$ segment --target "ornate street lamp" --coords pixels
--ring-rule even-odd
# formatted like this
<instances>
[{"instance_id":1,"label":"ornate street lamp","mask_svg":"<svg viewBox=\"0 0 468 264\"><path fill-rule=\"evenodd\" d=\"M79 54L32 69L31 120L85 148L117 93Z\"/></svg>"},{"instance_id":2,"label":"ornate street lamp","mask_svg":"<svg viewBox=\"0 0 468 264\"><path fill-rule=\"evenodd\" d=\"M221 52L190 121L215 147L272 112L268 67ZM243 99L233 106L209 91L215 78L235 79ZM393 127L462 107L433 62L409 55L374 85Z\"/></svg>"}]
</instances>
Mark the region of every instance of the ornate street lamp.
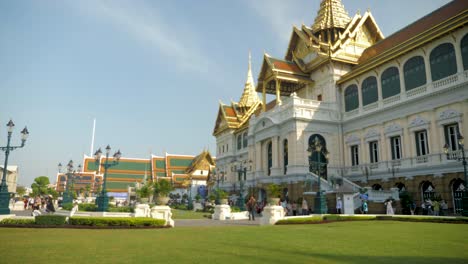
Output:
<instances>
[{"instance_id":1,"label":"ornate street lamp","mask_svg":"<svg viewBox=\"0 0 468 264\"><path fill-rule=\"evenodd\" d=\"M467 169L467 160L465 155L464 142L464 137L459 133L461 132L457 131L457 140L458 146L461 151L461 157L457 155L454 159L462 162L464 170L464 193L462 199L462 210L463 208L462 215L464 216L468 216L468 193L467 186L468 182ZM449 154L449 147L447 143L444 146L444 151L447 155L447 159L450 159Z\"/></svg>"},{"instance_id":2,"label":"ornate street lamp","mask_svg":"<svg viewBox=\"0 0 468 264\"><path fill-rule=\"evenodd\" d=\"M73 193L73 189L70 189L70 186L74 187L74 181L75 175L77 171L75 170L74 169L73 162L74 161L70 160L67 165L67 171L65 174L67 175L66 182L66 188L63 194L62 199L62 204L73 203L74 196ZM61 171L62 167L63 167L61 163L58 164L59 174ZM79 165L78 168L78 172L81 172L81 165Z\"/></svg>"},{"instance_id":3,"label":"ornate street lamp","mask_svg":"<svg viewBox=\"0 0 468 264\"><path fill-rule=\"evenodd\" d=\"M109 167L115 166L118 164L121 157L121 153L120 150L114 153L112 161L109 161L109 157L111 149L112 148L108 145L107 144L106 151L106 157L104 163L101 162L101 160L102 152L100 148L95 152L95 161L99 169L100 169L101 166L104 167L104 172L102 189L101 192L96 199L97 207L98 205L97 211L102 212L103 212L107 211L108 207L109 198L107 195L107 190L106 186L107 182L107 171Z\"/></svg>"},{"instance_id":4,"label":"ornate street lamp","mask_svg":"<svg viewBox=\"0 0 468 264\"><path fill-rule=\"evenodd\" d=\"M7 147L0 147L0 151L1 150L5 152L5 160L3 170L3 174L1 183L0 188L0 215L10 214L9 203L10 198L10 194L8 191L8 187L6 182L7 172L8 159L10 151L20 148L24 147L27 138L29 133L26 127L21 131L22 136L21 137L21 146L10 146L11 137L15 124L10 120L7 125L8 129L7 130L8 134L7 141Z\"/></svg>"},{"instance_id":5,"label":"ornate street lamp","mask_svg":"<svg viewBox=\"0 0 468 264\"><path fill-rule=\"evenodd\" d=\"M237 164L233 171L236 171L238 174L239 188L240 186L239 193L239 198L237 201L237 205L240 209L241 211L245 211L244 189L244 184L246 180L246 176L247 172L251 170L251 160L248 161L240 162L238 167ZM244 165L242 164L247 164L248 162L248 165Z\"/></svg>"},{"instance_id":6,"label":"ornate street lamp","mask_svg":"<svg viewBox=\"0 0 468 264\"><path fill-rule=\"evenodd\" d=\"M309 171L312 172L315 170L318 177L318 190L317 194L315 198L314 211L315 214L323 214L327 213L327 207L326 200L322 192L321 187L321 178L323 167L327 165L327 162L329 153L324 146L317 136L307 150L310 154L309 159ZM317 152L317 161L313 161L313 154ZM322 163L321 155L324 155L326 160Z\"/></svg>"},{"instance_id":7,"label":"ornate street lamp","mask_svg":"<svg viewBox=\"0 0 468 264\"><path fill-rule=\"evenodd\" d=\"M215 204L218 205L220 204L219 190L221 189L219 188L220 180L223 184L224 182L224 172L219 172L214 171L214 174L217 185L216 190L216 195Z\"/></svg>"}]
</instances>

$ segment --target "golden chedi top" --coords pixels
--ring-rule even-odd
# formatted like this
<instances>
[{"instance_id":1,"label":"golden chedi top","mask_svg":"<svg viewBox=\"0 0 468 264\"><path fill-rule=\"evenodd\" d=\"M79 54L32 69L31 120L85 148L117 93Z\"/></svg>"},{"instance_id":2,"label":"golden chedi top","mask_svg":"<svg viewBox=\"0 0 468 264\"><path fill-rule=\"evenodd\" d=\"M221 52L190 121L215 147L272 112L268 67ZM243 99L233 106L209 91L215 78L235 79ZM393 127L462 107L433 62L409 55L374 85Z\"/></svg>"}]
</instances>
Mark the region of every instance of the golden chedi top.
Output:
<instances>
[{"instance_id":1,"label":"golden chedi top","mask_svg":"<svg viewBox=\"0 0 468 264\"><path fill-rule=\"evenodd\" d=\"M249 59L248 68L247 79L245 84L243 93L241 97L238 105L243 108L247 106L247 108L252 106L259 101L259 98L256 91L255 90L255 86L251 68L251 55L249 51Z\"/></svg>"},{"instance_id":2,"label":"golden chedi top","mask_svg":"<svg viewBox=\"0 0 468 264\"><path fill-rule=\"evenodd\" d=\"M319 32L319 31L328 29L337 28L345 29L348 24L351 20L348 14L340 0L322 0L320 7L313 25L312 24L312 29L313 33Z\"/></svg>"}]
</instances>

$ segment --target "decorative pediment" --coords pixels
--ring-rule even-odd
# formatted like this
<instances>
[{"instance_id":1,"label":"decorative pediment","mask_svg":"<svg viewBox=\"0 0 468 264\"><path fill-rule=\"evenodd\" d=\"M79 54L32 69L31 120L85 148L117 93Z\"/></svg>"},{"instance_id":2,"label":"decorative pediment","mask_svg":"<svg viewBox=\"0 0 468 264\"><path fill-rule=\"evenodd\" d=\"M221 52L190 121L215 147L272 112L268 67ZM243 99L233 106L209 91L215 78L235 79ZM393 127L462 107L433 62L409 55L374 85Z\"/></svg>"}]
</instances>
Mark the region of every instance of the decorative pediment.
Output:
<instances>
[{"instance_id":1,"label":"decorative pediment","mask_svg":"<svg viewBox=\"0 0 468 264\"><path fill-rule=\"evenodd\" d=\"M352 134L347 137L345 142L348 144L359 143L360 143L361 140L360 137L355 134Z\"/></svg>"},{"instance_id":2,"label":"decorative pediment","mask_svg":"<svg viewBox=\"0 0 468 264\"><path fill-rule=\"evenodd\" d=\"M413 127L424 126L430 124L428 123L430 122L425 119L419 116L418 116L412 120L409 125L409 127Z\"/></svg>"},{"instance_id":3,"label":"decorative pediment","mask_svg":"<svg viewBox=\"0 0 468 264\"><path fill-rule=\"evenodd\" d=\"M380 133L375 129L369 129L366 134L365 137L366 139L379 137L380 135Z\"/></svg>"},{"instance_id":4,"label":"decorative pediment","mask_svg":"<svg viewBox=\"0 0 468 264\"><path fill-rule=\"evenodd\" d=\"M394 123L389 125L385 128L385 134L389 134L400 133L402 132L402 127L398 124Z\"/></svg>"},{"instance_id":5,"label":"decorative pediment","mask_svg":"<svg viewBox=\"0 0 468 264\"><path fill-rule=\"evenodd\" d=\"M462 114L455 110L449 109L444 111L439 114L439 120L442 120L454 118L461 117Z\"/></svg>"}]
</instances>

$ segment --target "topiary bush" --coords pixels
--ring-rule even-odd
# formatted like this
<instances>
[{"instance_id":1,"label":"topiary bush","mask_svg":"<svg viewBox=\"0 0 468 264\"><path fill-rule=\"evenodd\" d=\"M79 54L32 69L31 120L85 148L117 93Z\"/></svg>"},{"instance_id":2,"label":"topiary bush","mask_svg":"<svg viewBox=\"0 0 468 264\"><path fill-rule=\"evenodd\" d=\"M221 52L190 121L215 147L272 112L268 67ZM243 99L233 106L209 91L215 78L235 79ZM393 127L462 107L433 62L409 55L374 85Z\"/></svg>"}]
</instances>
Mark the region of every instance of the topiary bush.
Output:
<instances>
[{"instance_id":1,"label":"topiary bush","mask_svg":"<svg viewBox=\"0 0 468 264\"><path fill-rule=\"evenodd\" d=\"M64 225L66 222L66 216L58 215L41 215L35 217L35 224L40 225Z\"/></svg>"},{"instance_id":2,"label":"topiary bush","mask_svg":"<svg viewBox=\"0 0 468 264\"><path fill-rule=\"evenodd\" d=\"M121 207L110 207L108 208L108 212L121 212L134 213L134 208L129 206L125 206ZM151 205L150 206L151 208Z\"/></svg>"},{"instance_id":3,"label":"topiary bush","mask_svg":"<svg viewBox=\"0 0 468 264\"><path fill-rule=\"evenodd\" d=\"M323 220L322 216L313 216L311 217L295 218L279 220L280 221L276 222L276 225L281 225L300 224L315 224L323 222Z\"/></svg>"},{"instance_id":4,"label":"topiary bush","mask_svg":"<svg viewBox=\"0 0 468 264\"><path fill-rule=\"evenodd\" d=\"M129 218L119 217L121 218L115 217L73 217L69 219L69 224L74 225L97 226L145 226L155 227L159 226L161 227L165 225L165 220L161 219L145 218Z\"/></svg>"},{"instance_id":5,"label":"topiary bush","mask_svg":"<svg viewBox=\"0 0 468 264\"><path fill-rule=\"evenodd\" d=\"M33 219L19 219L7 218L0 221L1 226L2 225L31 225L35 224L35 220Z\"/></svg>"}]
</instances>

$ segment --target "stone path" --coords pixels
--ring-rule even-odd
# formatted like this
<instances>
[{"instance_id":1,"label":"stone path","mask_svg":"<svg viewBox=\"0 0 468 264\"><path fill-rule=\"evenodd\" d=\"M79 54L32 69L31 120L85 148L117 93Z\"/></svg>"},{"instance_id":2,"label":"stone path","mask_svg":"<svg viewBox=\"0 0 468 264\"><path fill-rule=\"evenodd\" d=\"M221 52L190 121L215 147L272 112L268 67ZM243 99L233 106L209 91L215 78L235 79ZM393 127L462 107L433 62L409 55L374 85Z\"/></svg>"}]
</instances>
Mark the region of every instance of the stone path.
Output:
<instances>
[{"instance_id":1,"label":"stone path","mask_svg":"<svg viewBox=\"0 0 468 264\"><path fill-rule=\"evenodd\" d=\"M192 227L213 226L259 226L260 224L258 216L255 221L243 220L226 220L224 221L208 219L175 219L175 227L189 227L194 226ZM11 214L15 214L17 216L31 216L31 210L26 210L24 211L11 211Z\"/></svg>"}]
</instances>

